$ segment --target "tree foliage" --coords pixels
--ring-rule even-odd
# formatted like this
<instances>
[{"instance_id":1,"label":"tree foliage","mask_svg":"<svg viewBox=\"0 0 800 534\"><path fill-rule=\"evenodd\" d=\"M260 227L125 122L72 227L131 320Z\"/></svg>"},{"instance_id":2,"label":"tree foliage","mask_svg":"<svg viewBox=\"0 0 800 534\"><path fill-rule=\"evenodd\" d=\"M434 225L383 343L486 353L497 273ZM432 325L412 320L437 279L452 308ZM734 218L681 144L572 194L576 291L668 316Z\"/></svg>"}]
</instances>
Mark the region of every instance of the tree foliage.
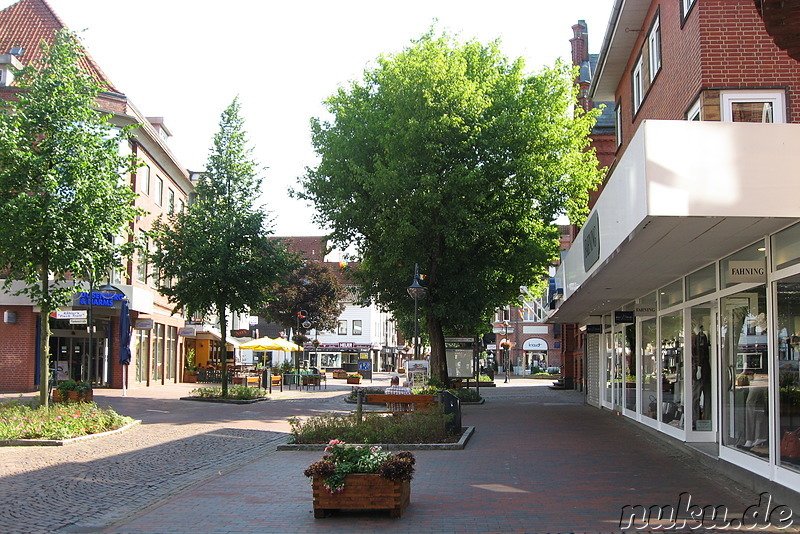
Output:
<instances>
[{"instance_id":1,"label":"tree foliage","mask_svg":"<svg viewBox=\"0 0 800 534\"><path fill-rule=\"evenodd\" d=\"M223 352L227 342L227 313L242 313L262 309L271 296L273 284L283 278L294 266L284 243L273 239L267 213L254 205L262 180L249 147L237 97L221 115L219 131L215 134L205 171L197 185L197 198L185 212L177 212L153 225L152 235L157 248L152 259L161 276L160 291L167 296L177 309L184 307L190 311L205 316L216 314L220 324ZM223 396L227 394L227 368L222 365Z\"/></svg>"},{"instance_id":2,"label":"tree foliage","mask_svg":"<svg viewBox=\"0 0 800 534\"><path fill-rule=\"evenodd\" d=\"M336 329L338 318L346 307L341 303L347 293L330 265L317 261L306 261L303 265L294 271L285 279L276 284L275 299L268 303L265 312L272 320L288 329L297 327L297 313L301 310L308 311L308 319L316 331L331 331Z\"/></svg>"},{"instance_id":3,"label":"tree foliage","mask_svg":"<svg viewBox=\"0 0 800 534\"><path fill-rule=\"evenodd\" d=\"M47 403L49 339L50 335L49 313L69 303L75 292L74 278L97 278L111 267L121 265L122 257L131 251L128 246L115 244L113 237L127 235L128 227L138 211L132 206L135 196L124 176L135 169L135 161L120 150L127 147L129 131L112 127L107 116L97 110L96 99L101 89L97 82L78 65L82 52L76 35L65 30L55 34L52 44L43 44L44 55L41 64L27 66L17 74L18 99L5 103L0 113L0 219L4 222L0 236L0 263L5 271L4 288L9 291L17 280L24 285L16 294L26 294L41 310L40 396L43 403Z\"/></svg>"},{"instance_id":4,"label":"tree foliage","mask_svg":"<svg viewBox=\"0 0 800 534\"><path fill-rule=\"evenodd\" d=\"M363 293L404 317L412 315L413 302L405 292L418 262L428 294L420 303L431 342L433 375L445 376L443 334L472 335L485 328L493 309L516 300L520 285L537 286L558 254L559 231L553 221L563 213L577 223L585 216L589 189L601 181L594 152L588 149L588 135L597 113L574 112L576 99L572 70L561 63L532 75L525 73L523 60L509 61L500 52L498 43L460 42L448 35L437 36L431 31L397 54L379 57L376 66L364 72L364 79L342 88L325 102L333 120L312 119L313 144L320 158L317 168L308 168L298 195L315 203L319 221L332 229L330 240L341 247L354 246L362 267L356 272Z\"/></svg>"}]
</instances>

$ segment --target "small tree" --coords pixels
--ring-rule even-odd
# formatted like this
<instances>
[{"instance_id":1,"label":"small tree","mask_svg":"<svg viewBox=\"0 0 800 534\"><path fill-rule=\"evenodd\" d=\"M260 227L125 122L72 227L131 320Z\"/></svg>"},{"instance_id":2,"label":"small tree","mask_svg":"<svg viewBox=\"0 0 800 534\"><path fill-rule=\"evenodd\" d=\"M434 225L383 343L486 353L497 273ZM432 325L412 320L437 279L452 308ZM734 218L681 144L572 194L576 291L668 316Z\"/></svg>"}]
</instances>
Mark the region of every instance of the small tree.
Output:
<instances>
[{"instance_id":1,"label":"small tree","mask_svg":"<svg viewBox=\"0 0 800 534\"><path fill-rule=\"evenodd\" d=\"M111 237L125 235L137 212L133 205L135 194L122 176L135 170L135 159L122 155L120 148L130 133L126 130L115 129L110 123L108 115L98 112L95 100L101 88L95 80L78 65L82 54L77 36L65 30L55 33L53 44L42 44L45 55L40 65L28 65L18 73L18 99L5 104L0 113L0 219L4 222L0 236L0 265L5 271L4 289L8 291L16 280L25 285L14 294L26 294L41 310L39 373L40 399L43 405L48 403L49 315L60 307L69 304L75 292L74 278L96 278L111 267L121 265L121 258L129 252L127 246L115 244Z\"/></svg>"},{"instance_id":2,"label":"small tree","mask_svg":"<svg viewBox=\"0 0 800 534\"><path fill-rule=\"evenodd\" d=\"M159 290L173 302L176 310L184 307L205 316L214 313L219 318L223 358L222 373L222 395L227 396L227 313L242 313L263 308L272 294L274 284L290 272L294 264L284 244L271 238L266 211L253 206L262 181L248 145L237 97L222 114L219 131L215 134L206 169L197 186L198 197L185 212L178 212L154 224L152 234L156 248L152 258L162 280Z\"/></svg>"},{"instance_id":3,"label":"small tree","mask_svg":"<svg viewBox=\"0 0 800 534\"><path fill-rule=\"evenodd\" d=\"M347 293L334 272L329 265L316 261L306 261L301 267L293 272L284 280L276 284L275 299L269 302L265 310L267 317L286 328L293 328L297 326L298 311L304 310L308 312L308 319L316 331L333 330L337 325L337 320L346 307L341 303Z\"/></svg>"}]
</instances>

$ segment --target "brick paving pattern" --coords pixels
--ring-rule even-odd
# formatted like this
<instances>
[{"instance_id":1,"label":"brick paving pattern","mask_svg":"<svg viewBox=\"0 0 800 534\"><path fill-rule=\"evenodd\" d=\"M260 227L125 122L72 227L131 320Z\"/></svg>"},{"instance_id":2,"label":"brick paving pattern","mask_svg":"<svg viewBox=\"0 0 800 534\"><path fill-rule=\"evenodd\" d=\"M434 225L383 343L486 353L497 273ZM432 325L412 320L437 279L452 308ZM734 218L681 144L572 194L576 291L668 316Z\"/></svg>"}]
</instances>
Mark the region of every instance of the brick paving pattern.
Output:
<instances>
[{"instance_id":1,"label":"brick paving pattern","mask_svg":"<svg viewBox=\"0 0 800 534\"><path fill-rule=\"evenodd\" d=\"M287 436L286 416L352 409L341 400L345 387L333 387L321 392L287 392L272 401L245 406L213 405L157 398L168 390L177 398L181 386L133 392L125 399L110 391L103 400L120 411L144 420L138 428L117 436L58 448L0 448L0 492L7 497L0 506L0 532L89 532L153 534L211 533L400 532L531 532L617 532L623 505L676 505L681 492L689 492L697 505L725 505L734 518L759 500L756 494L737 490L730 481L688 456L616 416L584 405L580 392L554 391L527 379L512 379L511 383L483 391L487 404L463 407L463 424L477 428L465 451L417 451L417 472L412 483L411 505L399 520L380 513L346 512L324 519L313 518L310 485L301 472L321 455L317 452L275 452L275 445Z\"/></svg>"}]
</instances>

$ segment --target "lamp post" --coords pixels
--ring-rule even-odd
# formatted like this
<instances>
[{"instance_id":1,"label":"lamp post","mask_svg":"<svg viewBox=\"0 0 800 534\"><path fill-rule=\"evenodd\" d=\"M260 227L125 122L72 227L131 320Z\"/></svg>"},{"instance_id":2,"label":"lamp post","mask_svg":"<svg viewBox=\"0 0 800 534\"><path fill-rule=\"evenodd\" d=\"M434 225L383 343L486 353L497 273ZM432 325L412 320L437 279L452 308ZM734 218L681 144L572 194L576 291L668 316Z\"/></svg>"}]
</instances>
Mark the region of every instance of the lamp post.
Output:
<instances>
[{"instance_id":1,"label":"lamp post","mask_svg":"<svg viewBox=\"0 0 800 534\"><path fill-rule=\"evenodd\" d=\"M302 325L305 330L312 324L307 320L309 314L307 310L302 309L298 311L296 316L297 320L297 330L293 340L297 345L300 345L301 339L302 334L300 332L301 320L303 321ZM298 356L297 367L299 371L300 365L300 361ZM303 354L305 351L303 349Z\"/></svg>"},{"instance_id":2,"label":"lamp post","mask_svg":"<svg viewBox=\"0 0 800 534\"><path fill-rule=\"evenodd\" d=\"M418 319L418 300L424 296L426 292L426 288L420 285L419 280L419 271L418 264L415 264L414 277L410 286L407 287L407 292L414 300L414 351L415 359L419 360Z\"/></svg>"},{"instance_id":3,"label":"lamp post","mask_svg":"<svg viewBox=\"0 0 800 534\"><path fill-rule=\"evenodd\" d=\"M503 343L504 357L504 366L505 376L504 383L508 383L509 377L509 356L510 344L508 340L508 328L509 324L507 320L503 321L504 331L504 339Z\"/></svg>"}]
</instances>

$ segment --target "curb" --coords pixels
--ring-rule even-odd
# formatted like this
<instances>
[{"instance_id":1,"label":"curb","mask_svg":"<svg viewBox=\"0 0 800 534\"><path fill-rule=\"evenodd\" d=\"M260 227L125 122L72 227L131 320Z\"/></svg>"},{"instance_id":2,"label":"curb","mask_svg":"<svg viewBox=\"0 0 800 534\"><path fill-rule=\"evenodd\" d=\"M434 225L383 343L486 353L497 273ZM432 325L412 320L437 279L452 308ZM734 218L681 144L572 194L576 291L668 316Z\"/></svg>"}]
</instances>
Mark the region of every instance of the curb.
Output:
<instances>
[{"instance_id":1,"label":"curb","mask_svg":"<svg viewBox=\"0 0 800 534\"><path fill-rule=\"evenodd\" d=\"M208 397L180 397L179 400L192 401L206 402L228 404L252 404L258 402L270 400L270 398L266 397L254 399L227 399Z\"/></svg>"},{"instance_id":2,"label":"curb","mask_svg":"<svg viewBox=\"0 0 800 534\"><path fill-rule=\"evenodd\" d=\"M17 439L9 440L0 440L0 446L62 446L82 441L105 437L126 431L134 426L139 424L142 420L136 420L124 426L117 429L105 432L93 434L60 440Z\"/></svg>"},{"instance_id":3,"label":"curb","mask_svg":"<svg viewBox=\"0 0 800 534\"><path fill-rule=\"evenodd\" d=\"M474 432L475 427L470 426L465 428L459 441L455 443L410 444L360 444L365 447L378 446L385 450L397 450L401 451L424 450L463 450ZM323 451L328 444L286 444L277 446L277 451Z\"/></svg>"}]
</instances>

